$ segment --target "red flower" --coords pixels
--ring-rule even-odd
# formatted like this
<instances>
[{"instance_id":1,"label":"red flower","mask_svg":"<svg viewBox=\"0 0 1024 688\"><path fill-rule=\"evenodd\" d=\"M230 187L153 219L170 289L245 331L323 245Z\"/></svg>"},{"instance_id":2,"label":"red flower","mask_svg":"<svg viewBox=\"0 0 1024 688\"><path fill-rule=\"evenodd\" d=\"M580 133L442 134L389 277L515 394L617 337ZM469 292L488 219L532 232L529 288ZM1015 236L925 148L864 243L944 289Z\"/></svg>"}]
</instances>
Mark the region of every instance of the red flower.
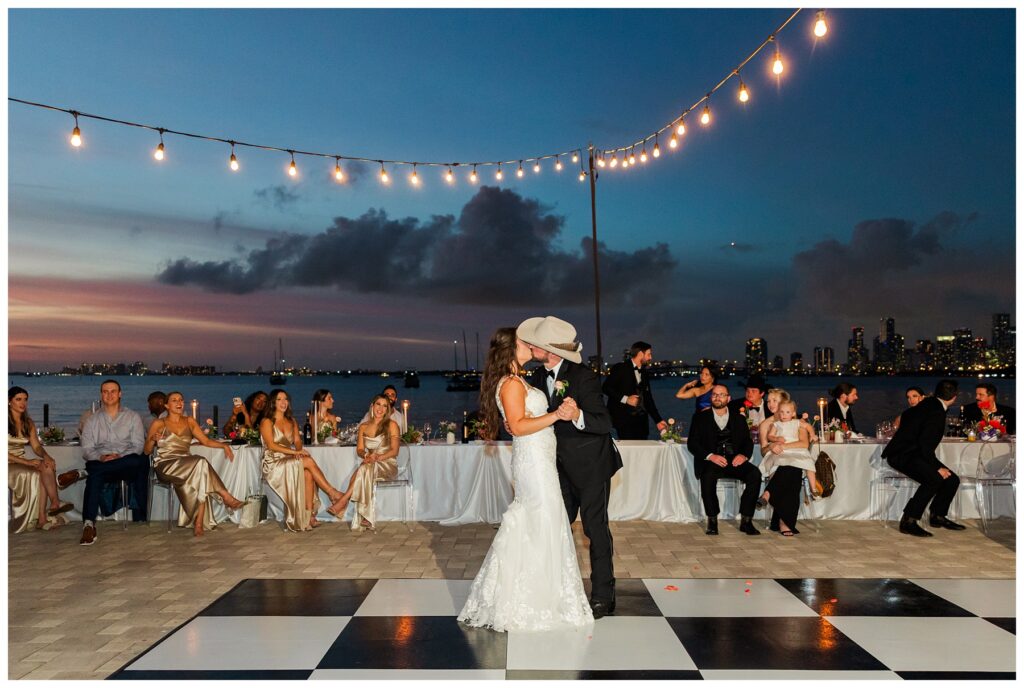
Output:
<instances>
[{"instance_id":1,"label":"red flower","mask_svg":"<svg viewBox=\"0 0 1024 688\"><path fill-rule=\"evenodd\" d=\"M848 425L846 422L842 422L841 425L841 429L844 433L849 431Z\"/></svg>"},{"instance_id":2,"label":"red flower","mask_svg":"<svg viewBox=\"0 0 1024 688\"><path fill-rule=\"evenodd\" d=\"M752 402L748 400L744 400L743 405L748 409L753 407L753 403Z\"/></svg>"},{"instance_id":3,"label":"red flower","mask_svg":"<svg viewBox=\"0 0 1024 688\"><path fill-rule=\"evenodd\" d=\"M1000 431L1003 430L1003 425L997 420L991 420L990 422L990 426L995 429Z\"/></svg>"},{"instance_id":4,"label":"red flower","mask_svg":"<svg viewBox=\"0 0 1024 688\"><path fill-rule=\"evenodd\" d=\"M981 401L977 402L978 404L979 409L988 409L992 407L992 402L988 400L984 401Z\"/></svg>"},{"instance_id":5,"label":"red flower","mask_svg":"<svg viewBox=\"0 0 1024 688\"><path fill-rule=\"evenodd\" d=\"M229 438L233 439L237 438L237 432L235 431L233 431L229 433Z\"/></svg>"},{"instance_id":6,"label":"red flower","mask_svg":"<svg viewBox=\"0 0 1024 688\"><path fill-rule=\"evenodd\" d=\"M980 422L979 420L979 428L984 428L988 426L989 422L985 420L981 420Z\"/></svg>"}]
</instances>

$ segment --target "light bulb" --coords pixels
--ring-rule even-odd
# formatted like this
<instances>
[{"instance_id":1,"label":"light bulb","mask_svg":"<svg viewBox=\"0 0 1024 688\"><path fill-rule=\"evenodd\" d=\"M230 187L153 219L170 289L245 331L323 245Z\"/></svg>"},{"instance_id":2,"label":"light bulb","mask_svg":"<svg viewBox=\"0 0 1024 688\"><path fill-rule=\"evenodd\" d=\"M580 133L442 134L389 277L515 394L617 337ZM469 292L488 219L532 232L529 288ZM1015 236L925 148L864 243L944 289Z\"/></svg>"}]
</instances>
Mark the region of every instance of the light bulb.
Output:
<instances>
[{"instance_id":1,"label":"light bulb","mask_svg":"<svg viewBox=\"0 0 1024 688\"><path fill-rule=\"evenodd\" d=\"M381 165L380 178L381 183L385 184L389 184L389 177L382 163Z\"/></svg>"},{"instance_id":2,"label":"light bulb","mask_svg":"<svg viewBox=\"0 0 1024 688\"><path fill-rule=\"evenodd\" d=\"M619 161L618 160L618 155L616 154L611 160L609 164L611 168L613 168L617 167Z\"/></svg>"},{"instance_id":3,"label":"light bulb","mask_svg":"<svg viewBox=\"0 0 1024 688\"><path fill-rule=\"evenodd\" d=\"M579 157L577 153L575 151L572 155L572 161L574 164L578 162L579 161Z\"/></svg>"},{"instance_id":4,"label":"light bulb","mask_svg":"<svg viewBox=\"0 0 1024 688\"><path fill-rule=\"evenodd\" d=\"M745 103L749 101L749 93L745 85L741 79L738 95L739 101Z\"/></svg>"},{"instance_id":5,"label":"light bulb","mask_svg":"<svg viewBox=\"0 0 1024 688\"><path fill-rule=\"evenodd\" d=\"M238 171L239 167L239 163L237 159L235 154L232 152L229 159L229 166L232 171Z\"/></svg>"},{"instance_id":6,"label":"light bulb","mask_svg":"<svg viewBox=\"0 0 1024 688\"><path fill-rule=\"evenodd\" d=\"M339 182L344 181L344 173L340 165L340 161L336 161L336 166L334 172L335 179Z\"/></svg>"},{"instance_id":7,"label":"light bulb","mask_svg":"<svg viewBox=\"0 0 1024 688\"><path fill-rule=\"evenodd\" d=\"M453 184L454 182L454 175L452 170L450 166L446 174L446 180L449 184Z\"/></svg>"},{"instance_id":8,"label":"light bulb","mask_svg":"<svg viewBox=\"0 0 1024 688\"><path fill-rule=\"evenodd\" d=\"M411 183L415 186L418 186L420 182L417 171L415 165L410 178Z\"/></svg>"},{"instance_id":9,"label":"light bulb","mask_svg":"<svg viewBox=\"0 0 1024 688\"><path fill-rule=\"evenodd\" d=\"M599 157L597 163L599 167L605 167L606 163L603 156Z\"/></svg>"},{"instance_id":10,"label":"light bulb","mask_svg":"<svg viewBox=\"0 0 1024 688\"><path fill-rule=\"evenodd\" d=\"M656 158L660 157L661 153L660 151L659 144L656 142L654 147L652 151L652 155L655 159Z\"/></svg>"},{"instance_id":11,"label":"light bulb","mask_svg":"<svg viewBox=\"0 0 1024 688\"><path fill-rule=\"evenodd\" d=\"M498 181L501 181L503 178L503 173L501 168L499 164L499 166L495 176Z\"/></svg>"},{"instance_id":12,"label":"light bulb","mask_svg":"<svg viewBox=\"0 0 1024 688\"><path fill-rule=\"evenodd\" d=\"M522 178L524 175L524 171L522 167L521 161L517 170L517 177Z\"/></svg>"},{"instance_id":13,"label":"light bulb","mask_svg":"<svg viewBox=\"0 0 1024 688\"><path fill-rule=\"evenodd\" d=\"M586 174L582 169L579 174L579 181L583 182L586 178Z\"/></svg>"},{"instance_id":14,"label":"light bulb","mask_svg":"<svg viewBox=\"0 0 1024 688\"><path fill-rule=\"evenodd\" d=\"M781 75L784 70L784 66L782 61L780 52L776 49L772 70L775 75Z\"/></svg>"},{"instance_id":15,"label":"light bulb","mask_svg":"<svg viewBox=\"0 0 1024 688\"><path fill-rule=\"evenodd\" d=\"M563 165L561 162L559 157L556 157L556 162L555 167L556 171L560 171L563 169Z\"/></svg>"},{"instance_id":16,"label":"light bulb","mask_svg":"<svg viewBox=\"0 0 1024 688\"><path fill-rule=\"evenodd\" d=\"M635 151L631 151L629 158L629 162L630 166L634 165L636 164L636 160Z\"/></svg>"},{"instance_id":17,"label":"light bulb","mask_svg":"<svg viewBox=\"0 0 1024 688\"><path fill-rule=\"evenodd\" d=\"M75 147L81 147L82 143L81 133L79 127L76 125L73 130L70 140L71 145Z\"/></svg>"},{"instance_id":18,"label":"light bulb","mask_svg":"<svg viewBox=\"0 0 1024 688\"><path fill-rule=\"evenodd\" d=\"M289 175L293 177L297 175L297 169L296 165L294 161L292 161L289 166L288 173Z\"/></svg>"},{"instance_id":19,"label":"light bulb","mask_svg":"<svg viewBox=\"0 0 1024 688\"><path fill-rule=\"evenodd\" d=\"M154 152L154 158L158 161L164 160L165 155L165 151L163 142L160 142Z\"/></svg>"},{"instance_id":20,"label":"light bulb","mask_svg":"<svg viewBox=\"0 0 1024 688\"><path fill-rule=\"evenodd\" d=\"M541 172L541 167L539 161L536 161L533 170L536 174Z\"/></svg>"},{"instance_id":21,"label":"light bulb","mask_svg":"<svg viewBox=\"0 0 1024 688\"><path fill-rule=\"evenodd\" d=\"M475 165L470 176L470 182L476 184L478 181L478 177Z\"/></svg>"},{"instance_id":22,"label":"light bulb","mask_svg":"<svg viewBox=\"0 0 1024 688\"><path fill-rule=\"evenodd\" d=\"M677 135L681 136L685 135L686 131L685 123L683 119L681 118L677 126L676 131Z\"/></svg>"},{"instance_id":23,"label":"light bulb","mask_svg":"<svg viewBox=\"0 0 1024 688\"><path fill-rule=\"evenodd\" d=\"M641 154L640 159L641 163L646 163L648 159L648 155L647 155L645 147L644 147Z\"/></svg>"},{"instance_id":24,"label":"light bulb","mask_svg":"<svg viewBox=\"0 0 1024 688\"><path fill-rule=\"evenodd\" d=\"M701 116L701 124L707 126L710 122L711 118L710 109L706 104Z\"/></svg>"},{"instance_id":25,"label":"light bulb","mask_svg":"<svg viewBox=\"0 0 1024 688\"><path fill-rule=\"evenodd\" d=\"M814 28L814 32L817 37L824 37L828 31L828 27L825 18L825 10L819 10L816 14L816 22Z\"/></svg>"},{"instance_id":26,"label":"light bulb","mask_svg":"<svg viewBox=\"0 0 1024 688\"><path fill-rule=\"evenodd\" d=\"M673 132L673 134L670 139L669 144L670 148L675 149L678 145L678 141L677 137Z\"/></svg>"}]
</instances>

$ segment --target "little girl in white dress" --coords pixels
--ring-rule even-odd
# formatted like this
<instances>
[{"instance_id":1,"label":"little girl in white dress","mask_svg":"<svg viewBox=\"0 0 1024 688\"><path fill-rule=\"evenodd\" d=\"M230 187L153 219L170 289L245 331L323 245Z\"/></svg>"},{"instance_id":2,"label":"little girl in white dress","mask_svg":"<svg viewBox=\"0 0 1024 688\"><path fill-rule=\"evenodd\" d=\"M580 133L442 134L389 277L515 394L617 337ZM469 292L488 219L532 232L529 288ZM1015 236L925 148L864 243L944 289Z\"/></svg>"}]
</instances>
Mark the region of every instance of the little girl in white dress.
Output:
<instances>
[{"instance_id":1,"label":"little girl in white dress","mask_svg":"<svg viewBox=\"0 0 1024 688\"><path fill-rule=\"evenodd\" d=\"M783 452L778 454L770 450L765 454L759 466L762 475L767 478L780 466L791 466L804 470L813 492L820 493L821 489L816 480L815 464L809 450L809 437L805 446L800 436L801 421L796 417L796 404L791 400L786 400L779 403L771 429L767 436L768 444L783 443ZM759 507L768 501L770 495L767 489L758 501Z\"/></svg>"}]
</instances>

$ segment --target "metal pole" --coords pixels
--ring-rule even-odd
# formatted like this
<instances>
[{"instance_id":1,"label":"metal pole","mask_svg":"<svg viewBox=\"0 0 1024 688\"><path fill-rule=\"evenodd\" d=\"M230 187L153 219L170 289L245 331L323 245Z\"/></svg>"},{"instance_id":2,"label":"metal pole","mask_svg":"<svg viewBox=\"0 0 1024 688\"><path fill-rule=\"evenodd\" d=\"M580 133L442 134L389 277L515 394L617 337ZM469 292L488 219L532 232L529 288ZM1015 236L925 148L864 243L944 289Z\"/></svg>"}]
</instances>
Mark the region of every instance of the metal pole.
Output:
<instances>
[{"instance_id":1,"label":"metal pole","mask_svg":"<svg viewBox=\"0 0 1024 688\"><path fill-rule=\"evenodd\" d=\"M596 328L596 343L598 362L598 374L603 370L603 359L601 333L600 300L600 286L598 256L596 201L596 172L594 162L594 148L591 143L588 148L589 156L589 170L592 217L592 254L594 269L594 285Z\"/></svg>"}]
</instances>

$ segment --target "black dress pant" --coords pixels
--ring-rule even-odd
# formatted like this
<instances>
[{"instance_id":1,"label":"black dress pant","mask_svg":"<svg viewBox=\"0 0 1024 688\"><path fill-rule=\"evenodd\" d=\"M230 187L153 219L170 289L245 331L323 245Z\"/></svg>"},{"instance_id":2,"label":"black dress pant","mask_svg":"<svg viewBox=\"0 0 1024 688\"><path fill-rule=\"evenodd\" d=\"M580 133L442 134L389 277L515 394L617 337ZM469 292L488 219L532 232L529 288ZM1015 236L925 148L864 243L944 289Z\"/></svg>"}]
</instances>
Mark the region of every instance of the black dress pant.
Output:
<instances>
[{"instance_id":1,"label":"black dress pant","mask_svg":"<svg viewBox=\"0 0 1024 688\"><path fill-rule=\"evenodd\" d=\"M771 525L777 529L780 520L791 529L795 528L798 516L803 482L803 470L792 466L781 466L775 470L766 487L770 494L769 501L773 508Z\"/></svg>"},{"instance_id":2,"label":"black dress pant","mask_svg":"<svg viewBox=\"0 0 1024 688\"><path fill-rule=\"evenodd\" d=\"M938 466L918 455L913 454L886 459L893 468L921 484L904 509L904 516L920 520L926 507L931 502L929 510L931 516L946 516L959 488L960 480L955 473L944 479L938 472Z\"/></svg>"},{"instance_id":3,"label":"black dress pant","mask_svg":"<svg viewBox=\"0 0 1024 688\"><path fill-rule=\"evenodd\" d=\"M94 460L85 462L87 473L83 509L83 520L95 520L99 510L104 485L108 483L116 483L122 480L126 481L134 493L138 507L132 510L134 521L147 521L148 488L150 461L148 456L141 454L129 454L116 459L104 462Z\"/></svg>"},{"instance_id":4,"label":"black dress pant","mask_svg":"<svg viewBox=\"0 0 1024 688\"><path fill-rule=\"evenodd\" d=\"M608 504L610 489L610 480L594 481L584 486L576 486L571 483L564 471L559 471L560 486L570 525L580 516L585 534L590 541L589 552L591 567L591 600L610 602L615 598L614 588L615 582L612 563L613 545L608 516Z\"/></svg>"},{"instance_id":5,"label":"black dress pant","mask_svg":"<svg viewBox=\"0 0 1024 688\"><path fill-rule=\"evenodd\" d=\"M744 488L740 498L740 506L739 511L742 516L753 517L762 480L760 470L748 460L738 466L734 466L730 463L725 467L721 467L707 460L700 479L702 499L706 516L716 518L720 512L720 508L717 492L717 481L721 478L739 478L744 484Z\"/></svg>"}]
</instances>

